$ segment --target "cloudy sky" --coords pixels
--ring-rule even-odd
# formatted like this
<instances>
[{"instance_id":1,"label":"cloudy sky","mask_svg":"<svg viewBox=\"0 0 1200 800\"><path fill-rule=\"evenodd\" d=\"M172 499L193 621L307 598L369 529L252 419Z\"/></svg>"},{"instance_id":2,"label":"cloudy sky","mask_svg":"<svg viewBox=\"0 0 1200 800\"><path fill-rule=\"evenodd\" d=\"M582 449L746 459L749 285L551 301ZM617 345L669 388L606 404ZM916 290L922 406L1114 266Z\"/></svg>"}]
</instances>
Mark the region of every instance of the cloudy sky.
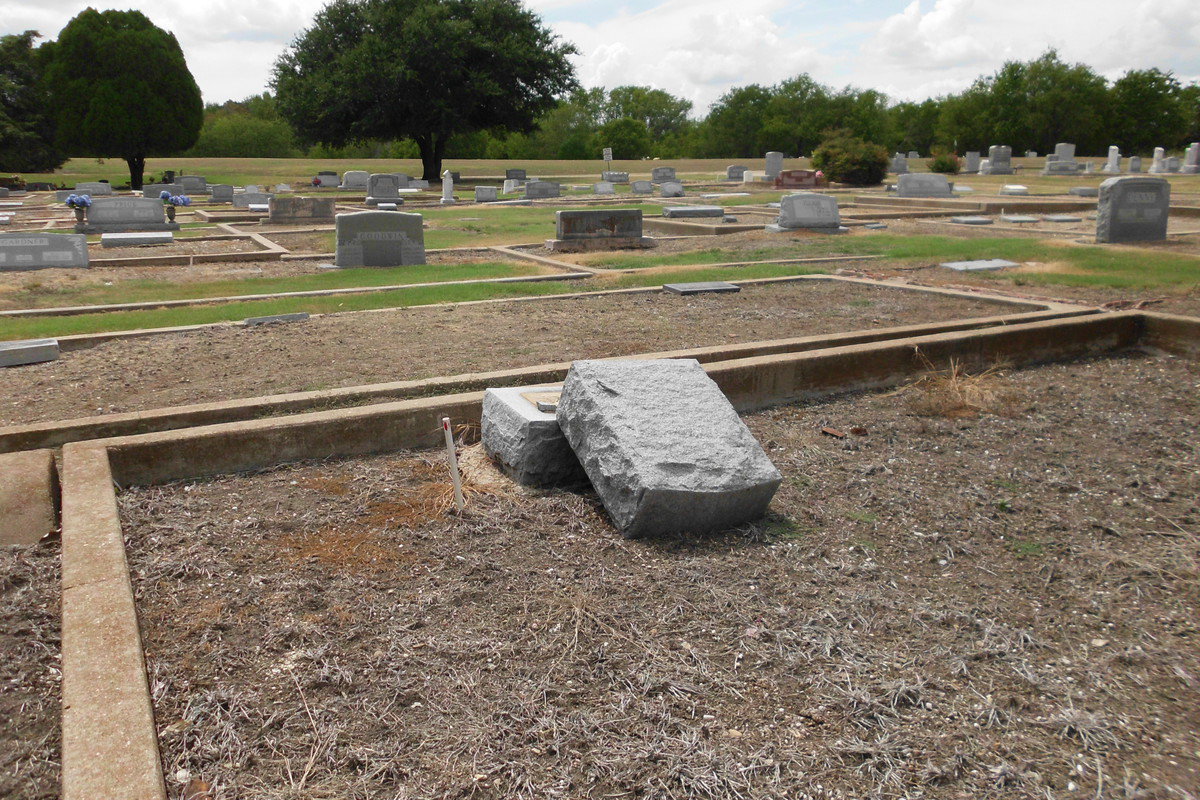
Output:
<instances>
[{"instance_id":1,"label":"cloudy sky","mask_svg":"<svg viewBox=\"0 0 1200 800\"><path fill-rule=\"evenodd\" d=\"M823 83L877 88L898 99L919 99L959 89L1010 59L1027 60L1054 46L1066 60L1086 62L1111 79L1129 68L1161 67L1188 81L1200 80L1200 0L808 0L525 0L560 36L576 44L578 77L586 86L649 85L692 100L698 114L730 87L752 83L771 84L805 71ZM325 0L207 0L198 3L131 0L115 5L69 0L0 0L0 34L33 29L52 39L70 18L87 6L142 9L157 25L175 32L208 103L240 98L263 91L273 61L323 4Z\"/></svg>"}]
</instances>

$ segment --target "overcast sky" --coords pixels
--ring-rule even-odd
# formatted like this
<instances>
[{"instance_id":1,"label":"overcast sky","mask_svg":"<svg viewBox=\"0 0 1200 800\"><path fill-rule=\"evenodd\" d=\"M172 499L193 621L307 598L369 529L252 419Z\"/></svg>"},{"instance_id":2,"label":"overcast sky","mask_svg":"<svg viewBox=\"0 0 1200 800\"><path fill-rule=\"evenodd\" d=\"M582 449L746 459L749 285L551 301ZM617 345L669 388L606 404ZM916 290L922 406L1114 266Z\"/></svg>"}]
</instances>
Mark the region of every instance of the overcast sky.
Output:
<instances>
[{"instance_id":1,"label":"overcast sky","mask_svg":"<svg viewBox=\"0 0 1200 800\"><path fill-rule=\"evenodd\" d=\"M1111 79L1129 68L1157 67L1174 72L1184 82L1200 80L1200 0L813 0L806 2L759 0L525 0L561 37L577 45L577 72L584 86L651 85L693 101L698 116L729 87L752 83L771 84L805 71L823 83L876 88L897 99L921 99L963 88L979 75L992 72L1006 60L1034 58L1052 46L1067 60L1087 63ZM207 103L238 99L264 91L273 60L310 21L325 0L202 0L196 3L132 0L114 5L63 0L0 0L0 34L34 29L53 39L69 19L86 7L139 8L158 25L176 33Z\"/></svg>"}]
</instances>

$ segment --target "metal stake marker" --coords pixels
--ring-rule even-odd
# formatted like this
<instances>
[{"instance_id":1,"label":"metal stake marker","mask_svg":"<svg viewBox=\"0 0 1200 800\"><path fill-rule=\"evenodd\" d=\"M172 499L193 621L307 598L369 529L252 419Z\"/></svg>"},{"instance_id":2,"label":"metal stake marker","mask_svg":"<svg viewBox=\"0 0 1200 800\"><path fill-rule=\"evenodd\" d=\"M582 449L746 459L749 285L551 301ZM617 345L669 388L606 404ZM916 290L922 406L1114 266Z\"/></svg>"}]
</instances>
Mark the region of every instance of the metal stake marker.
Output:
<instances>
[{"instance_id":1,"label":"metal stake marker","mask_svg":"<svg viewBox=\"0 0 1200 800\"><path fill-rule=\"evenodd\" d=\"M462 491L461 480L454 441L449 417L442 417L442 425L451 472L457 509L460 514L465 510L465 503Z\"/></svg>"}]
</instances>

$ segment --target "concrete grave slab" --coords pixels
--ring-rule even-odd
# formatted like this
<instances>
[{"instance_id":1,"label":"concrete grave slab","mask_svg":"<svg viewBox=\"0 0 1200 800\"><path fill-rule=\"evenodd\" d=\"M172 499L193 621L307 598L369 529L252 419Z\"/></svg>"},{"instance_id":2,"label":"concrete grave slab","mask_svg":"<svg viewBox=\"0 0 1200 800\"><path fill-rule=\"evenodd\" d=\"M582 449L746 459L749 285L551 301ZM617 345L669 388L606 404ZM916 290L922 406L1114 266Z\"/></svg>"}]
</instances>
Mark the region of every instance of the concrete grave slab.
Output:
<instances>
[{"instance_id":1,"label":"concrete grave slab","mask_svg":"<svg viewBox=\"0 0 1200 800\"><path fill-rule=\"evenodd\" d=\"M272 324L300 322L307 321L310 317L309 313L305 312L293 313L254 317L244 319L241 324L245 327L253 327Z\"/></svg>"},{"instance_id":2,"label":"concrete grave slab","mask_svg":"<svg viewBox=\"0 0 1200 800\"><path fill-rule=\"evenodd\" d=\"M1050 214L1044 216L1043 219L1048 222L1059 223L1068 223L1081 222L1083 218L1067 214Z\"/></svg>"},{"instance_id":3,"label":"concrete grave slab","mask_svg":"<svg viewBox=\"0 0 1200 800\"><path fill-rule=\"evenodd\" d=\"M719 206L676 206L674 207L664 207L662 215L666 218L699 218L724 217L724 209Z\"/></svg>"},{"instance_id":4,"label":"concrete grave slab","mask_svg":"<svg viewBox=\"0 0 1200 800\"><path fill-rule=\"evenodd\" d=\"M105 233L101 234L101 243L103 248L170 244L174 242L174 233L170 231L152 231L148 232Z\"/></svg>"},{"instance_id":5,"label":"concrete grave slab","mask_svg":"<svg viewBox=\"0 0 1200 800\"><path fill-rule=\"evenodd\" d=\"M1002 222L1009 223L1021 224L1036 223L1040 221L1039 217L1030 215L1012 214L1003 214L999 217Z\"/></svg>"},{"instance_id":6,"label":"concrete grave slab","mask_svg":"<svg viewBox=\"0 0 1200 800\"><path fill-rule=\"evenodd\" d=\"M663 284L663 290L668 293L680 295L690 295L710 293L737 293L741 291L741 287L737 285L720 281L684 283Z\"/></svg>"},{"instance_id":7,"label":"concrete grave slab","mask_svg":"<svg viewBox=\"0 0 1200 800\"><path fill-rule=\"evenodd\" d=\"M1020 266L1017 263L1001 259L987 259L983 260L975 260L948 262L939 264L940 267L946 268L957 271L992 271L1016 267Z\"/></svg>"},{"instance_id":8,"label":"concrete grave slab","mask_svg":"<svg viewBox=\"0 0 1200 800\"><path fill-rule=\"evenodd\" d=\"M994 222L991 218L979 216L956 216L949 219L952 223L968 225L990 225Z\"/></svg>"},{"instance_id":9,"label":"concrete grave slab","mask_svg":"<svg viewBox=\"0 0 1200 800\"><path fill-rule=\"evenodd\" d=\"M541 487L578 484L586 480L586 476L575 454L559 426L555 411L550 409L549 395L557 396L562 388L557 386L487 388L485 392L482 411L481 436L485 450L514 481L523 485Z\"/></svg>"},{"instance_id":10,"label":"concrete grave slab","mask_svg":"<svg viewBox=\"0 0 1200 800\"><path fill-rule=\"evenodd\" d=\"M1028 187L1021 185L1013 185L1012 184L1002 186L998 193L1002 195L1025 196L1029 195Z\"/></svg>"},{"instance_id":11,"label":"concrete grave slab","mask_svg":"<svg viewBox=\"0 0 1200 800\"><path fill-rule=\"evenodd\" d=\"M60 347L57 339L34 339L32 340L17 340L0 342L0 367L10 367L54 361L60 357Z\"/></svg>"}]
</instances>

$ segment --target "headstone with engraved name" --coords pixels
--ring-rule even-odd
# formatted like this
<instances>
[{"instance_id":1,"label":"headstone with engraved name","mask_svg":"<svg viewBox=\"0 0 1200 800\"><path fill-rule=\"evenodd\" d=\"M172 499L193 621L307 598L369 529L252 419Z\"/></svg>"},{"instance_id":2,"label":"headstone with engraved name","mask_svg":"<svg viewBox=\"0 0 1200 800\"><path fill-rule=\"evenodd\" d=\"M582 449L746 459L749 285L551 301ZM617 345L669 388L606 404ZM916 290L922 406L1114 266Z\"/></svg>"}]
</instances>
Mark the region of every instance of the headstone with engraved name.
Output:
<instances>
[{"instance_id":1,"label":"headstone with engraved name","mask_svg":"<svg viewBox=\"0 0 1200 800\"><path fill-rule=\"evenodd\" d=\"M981 154L979 151L969 151L965 153L965 172L970 173L978 173L980 168Z\"/></svg>"},{"instance_id":2,"label":"headstone with engraved name","mask_svg":"<svg viewBox=\"0 0 1200 800\"><path fill-rule=\"evenodd\" d=\"M1121 158L1119 146L1109 146L1108 151L1107 160L1101 171L1110 174L1120 174L1121 170Z\"/></svg>"},{"instance_id":3,"label":"headstone with engraved name","mask_svg":"<svg viewBox=\"0 0 1200 800\"><path fill-rule=\"evenodd\" d=\"M498 200L499 188L494 186L476 186L474 190L474 198L476 203L494 202Z\"/></svg>"},{"instance_id":4,"label":"headstone with engraved name","mask_svg":"<svg viewBox=\"0 0 1200 800\"><path fill-rule=\"evenodd\" d=\"M685 196L684 186L680 183L675 181L664 181L660 187L660 193L662 197L667 198L681 197Z\"/></svg>"},{"instance_id":5,"label":"headstone with engraved name","mask_svg":"<svg viewBox=\"0 0 1200 800\"><path fill-rule=\"evenodd\" d=\"M617 184L624 184L629 183L630 177L629 172L603 171L601 177L602 181Z\"/></svg>"},{"instance_id":6,"label":"headstone with engraved name","mask_svg":"<svg viewBox=\"0 0 1200 800\"><path fill-rule=\"evenodd\" d=\"M780 214L774 225L767 225L766 230L770 232L779 232L802 229L831 233L843 233L849 230L840 225L840 215L836 198L830 195L808 192L784 195L780 202Z\"/></svg>"},{"instance_id":7,"label":"headstone with engraved name","mask_svg":"<svg viewBox=\"0 0 1200 800\"><path fill-rule=\"evenodd\" d=\"M177 176L174 181L175 190L172 194L179 194L179 193L191 195L208 194L208 188L206 178L202 176L185 175L183 176Z\"/></svg>"},{"instance_id":8,"label":"headstone with engraved name","mask_svg":"<svg viewBox=\"0 0 1200 800\"><path fill-rule=\"evenodd\" d=\"M1012 155L1012 150L1010 146L994 145L989 148L989 153L988 162L986 167L981 167L980 174L987 174L1008 175L1014 173L1011 161Z\"/></svg>"},{"instance_id":9,"label":"headstone with engraved name","mask_svg":"<svg viewBox=\"0 0 1200 800\"><path fill-rule=\"evenodd\" d=\"M940 173L911 173L898 176L897 183L898 196L902 198L952 197L952 188L946 176Z\"/></svg>"},{"instance_id":10,"label":"headstone with engraved name","mask_svg":"<svg viewBox=\"0 0 1200 800\"><path fill-rule=\"evenodd\" d=\"M505 180L527 181L527 170L523 169L506 169L505 174Z\"/></svg>"},{"instance_id":11,"label":"headstone with engraved name","mask_svg":"<svg viewBox=\"0 0 1200 800\"><path fill-rule=\"evenodd\" d=\"M903 153L898 152L893 155L889 171L899 175L907 174L909 172L908 159Z\"/></svg>"},{"instance_id":12,"label":"headstone with engraved name","mask_svg":"<svg viewBox=\"0 0 1200 800\"><path fill-rule=\"evenodd\" d=\"M214 203L231 203L234 195L233 186L225 184L215 184L210 187L211 194L209 199Z\"/></svg>"},{"instance_id":13,"label":"headstone with engraved name","mask_svg":"<svg viewBox=\"0 0 1200 800\"><path fill-rule=\"evenodd\" d=\"M11 233L0 233L0 272L36 270L50 268L87 268L89 263L86 236L81 234L57 234L37 232L15 232Z\"/></svg>"},{"instance_id":14,"label":"headstone with engraved name","mask_svg":"<svg viewBox=\"0 0 1200 800\"><path fill-rule=\"evenodd\" d=\"M277 197L269 199L269 222L279 224L286 224L316 222L328 222L334 220L335 198L299 197Z\"/></svg>"},{"instance_id":15,"label":"headstone with engraved name","mask_svg":"<svg viewBox=\"0 0 1200 800\"><path fill-rule=\"evenodd\" d=\"M1170 183L1162 178L1126 176L1108 179L1101 183L1097 208L1096 242L1110 243L1146 241L1159 241L1166 238L1170 201Z\"/></svg>"},{"instance_id":16,"label":"headstone with engraved name","mask_svg":"<svg viewBox=\"0 0 1200 800\"><path fill-rule=\"evenodd\" d=\"M743 165L729 165L726 170L726 180L736 181L740 182L742 179L747 169L747 167Z\"/></svg>"},{"instance_id":17,"label":"headstone with engraved name","mask_svg":"<svg viewBox=\"0 0 1200 800\"><path fill-rule=\"evenodd\" d=\"M651 194L654 190L654 186L651 181L643 180L636 180L631 183L631 190L633 194Z\"/></svg>"},{"instance_id":18,"label":"headstone with engraved name","mask_svg":"<svg viewBox=\"0 0 1200 800\"><path fill-rule=\"evenodd\" d=\"M367 189L370 174L365 171L355 170L353 171L348 171L343 174L339 189L346 190L363 191Z\"/></svg>"},{"instance_id":19,"label":"headstone with engraved name","mask_svg":"<svg viewBox=\"0 0 1200 800\"><path fill-rule=\"evenodd\" d=\"M784 157L782 152L774 151L766 152L765 159L765 171L768 180L773 181L778 177L783 168L783 163Z\"/></svg>"},{"instance_id":20,"label":"headstone with engraved name","mask_svg":"<svg viewBox=\"0 0 1200 800\"><path fill-rule=\"evenodd\" d=\"M539 199L556 198L561 197L561 186L557 183L545 181L531 181L525 184L525 195L527 199Z\"/></svg>"},{"instance_id":21,"label":"headstone with engraved name","mask_svg":"<svg viewBox=\"0 0 1200 800\"><path fill-rule=\"evenodd\" d=\"M1157 146L1154 150L1152 163L1147 172L1151 174L1158 174L1166 172L1165 155L1165 149Z\"/></svg>"},{"instance_id":22,"label":"headstone with engraved name","mask_svg":"<svg viewBox=\"0 0 1200 800\"><path fill-rule=\"evenodd\" d=\"M606 181L602 181L593 185L593 193L597 195L603 195L610 196L615 194L615 188L613 183Z\"/></svg>"},{"instance_id":23,"label":"headstone with engraved name","mask_svg":"<svg viewBox=\"0 0 1200 800\"><path fill-rule=\"evenodd\" d=\"M387 267L426 263L422 216L417 214L383 211L365 211L338 214L335 221L336 245L335 264L339 267Z\"/></svg>"},{"instance_id":24,"label":"headstone with engraved name","mask_svg":"<svg viewBox=\"0 0 1200 800\"><path fill-rule=\"evenodd\" d=\"M667 181L676 181L676 173L674 167L657 167L652 170L651 179L653 183L661 183Z\"/></svg>"},{"instance_id":25,"label":"headstone with engraved name","mask_svg":"<svg viewBox=\"0 0 1200 800\"><path fill-rule=\"evenodd\" d=\"M172 184L144 184L142 188L142 196L146 198L161 199L161 192L166 191L173 195L179 194L179 187Z\"/></svg>"},{"instance_id":26,"label":"headstone with engraved name","mask_svg":"<svg viewBox=\"0 0 1200 800\"><path fill-rule=\"evenodd\" d=\"M247 209L251 206L268 206L270 201L275 195L271 193L255 192L247 192L233 195L232 204L233 208Z\"/></svg>"},{"instance_id":27,"label":"headstone with engraved name","mask_svg":"<svg viewBox=\"0 0 1200 800\"><path fill-rule=\"evenodd\" d=\"M394 174L384 173L377 173L369 176L366 201L367 206L374 206L381 202L396 202L401 201L399 190L402 186L400 177Z\"/></svg>"},{"instance_id":28,"label":"headstone with engraved name","mask_svg":"<svg viewBox=\"0 0 1200 800\"><path fill-rule=\"evenodd\" d=\"M105 196L111 196L113 192L111 184L104 182L83 182L77 183L74 192L75 194L86 194L92 197Z\"/></svg>"},{"instance_id":29,"label":"headstone with engraved name","mask_svg":"<svg viewBox=\"0 0 1200 800\"><path fill-rule=\"evenodd\" d=\"M76 224L75 229L76 233L94 233L151 230L179 230L178 222L166 222L163 203L159 199L139 197L112 197L95 199L87 212L85 222Z\"/></svg>"}]
</instances>

